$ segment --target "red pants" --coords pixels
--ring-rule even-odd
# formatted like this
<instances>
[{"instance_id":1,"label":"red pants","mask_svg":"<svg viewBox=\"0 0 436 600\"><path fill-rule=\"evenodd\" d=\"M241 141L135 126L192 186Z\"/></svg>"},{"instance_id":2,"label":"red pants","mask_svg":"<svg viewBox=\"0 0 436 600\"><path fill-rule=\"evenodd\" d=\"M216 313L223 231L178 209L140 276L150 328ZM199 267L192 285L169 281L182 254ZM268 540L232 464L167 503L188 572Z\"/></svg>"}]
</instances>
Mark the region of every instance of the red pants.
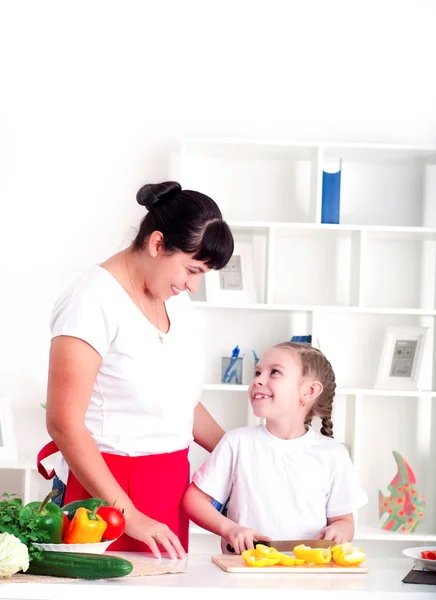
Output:
<instances>
[{"instance_id":1,"label":"red pants","mask_svg":"<svg viewBox=\"0 0 436 600\"><path fill-rule=\"evenodd\" d=\"M178 537L184 549L188 553L189 520L180 508L181 498L189 483L190 471L188 457L188 448L175 452L163 454L132 457L103 453L102 456L111 472L121 487L129 496L136 508L148 516L167 525ZM125 534L108 547L109 551L122 551L143 552L150 551L149 546ZM67 483L64 504L74 501L87 498L91 496L70 471Z\"/></svg>"}]
</instances>

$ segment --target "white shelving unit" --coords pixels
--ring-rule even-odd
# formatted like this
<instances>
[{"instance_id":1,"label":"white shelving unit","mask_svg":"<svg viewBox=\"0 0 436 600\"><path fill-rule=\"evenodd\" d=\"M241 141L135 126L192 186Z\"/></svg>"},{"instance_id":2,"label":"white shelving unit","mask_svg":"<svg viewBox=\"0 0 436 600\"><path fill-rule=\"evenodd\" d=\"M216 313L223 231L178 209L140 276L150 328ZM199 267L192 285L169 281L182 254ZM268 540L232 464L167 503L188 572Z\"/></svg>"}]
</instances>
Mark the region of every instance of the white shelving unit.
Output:
<instances>
[{"instance_id":1,"label":"white shelving unit","mask_svg":"<svg viewBox=\"0 0 436 600\"><path fill-rule=\"evenodd\" d=\"M359 145L300 144L281 141L216 139L187 139L182 143L179 176L184 188L199 190L216 199L238 242L250 243L254 252L257 301L247 305L224 305L207 299L205 290L200 290L194 303L206 332L206 369L203 402L226 430L253 422L246 394L253 371L252 348L260 355L267 347L297 335L312 334L313 344L322 349L334 366L338 385L333 416L335 437L348 446L370 503L358 513L356 540L413 542L436 542L436 471L436 374L435 370L436 266L436 222L426 222L427 215L435 215L428 203L436 203L436 191L426 188L428 170L436 166L436 148ZM386 327L424 326L428 328L419 391L379 390L375 386ZM414 535L382 531L378 511L378 489L385 493L397 470L391 451L398 450L410 464L427 501L427 510ZM322 167L326 158L342 158L340 225L321 224ZM221 359L238 343L244 354L243 385L220 384ZM193 471L207 454L195 446L190 453Z\"/></svg>"},{"instance_id":2,"label":"white shelving unit","mask_svg":"<svg viewBox=\"0 0 436 600\"><path fill-rule=\"evenodd\" d=\"M4 461L0 463L0 495L4 493L13 494L17 494L21 496L24 504L34 501L42 500L51 488L51 483L44 480L37 471L36 463L17 461Z\"/></svg>"}]
</instances>

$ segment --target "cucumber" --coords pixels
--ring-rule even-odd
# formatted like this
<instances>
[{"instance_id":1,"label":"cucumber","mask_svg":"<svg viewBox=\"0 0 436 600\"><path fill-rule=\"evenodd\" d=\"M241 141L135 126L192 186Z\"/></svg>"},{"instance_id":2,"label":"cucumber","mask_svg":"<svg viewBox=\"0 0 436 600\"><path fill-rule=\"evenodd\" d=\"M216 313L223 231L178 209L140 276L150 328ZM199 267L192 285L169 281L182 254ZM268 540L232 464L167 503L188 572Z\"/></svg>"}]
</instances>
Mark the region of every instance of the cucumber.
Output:
<instances>
[{"instance_id":1,"label":"cucumber","mask_svg":"<svg viewBox=\"0 0 436 600\"><path fill-rule=\"evenodd\" d=\"M102 579L120 577L125 576L132 572L133 566L131 562L120 557L103 554L77 553L69 552L45 551L41 551L42 558L40 561L36 560L32 560L26 574L85 579Z\"/></svg>"},{"instance_id":2,"label":"cucumber","mask_svg":"<svg viewBox=\"0 0 436 600\"><path fill-rule=\"evenodd\" d=\"M105 506L109 506L109 502L103 500L98 498L87 498L80 500L74 501L67 504L62 507L62 510L67 517L71 521L75 513L79 507L83 507L87 509L92 511L96 506L100 505Z\"/></svg>"}]
</instances>

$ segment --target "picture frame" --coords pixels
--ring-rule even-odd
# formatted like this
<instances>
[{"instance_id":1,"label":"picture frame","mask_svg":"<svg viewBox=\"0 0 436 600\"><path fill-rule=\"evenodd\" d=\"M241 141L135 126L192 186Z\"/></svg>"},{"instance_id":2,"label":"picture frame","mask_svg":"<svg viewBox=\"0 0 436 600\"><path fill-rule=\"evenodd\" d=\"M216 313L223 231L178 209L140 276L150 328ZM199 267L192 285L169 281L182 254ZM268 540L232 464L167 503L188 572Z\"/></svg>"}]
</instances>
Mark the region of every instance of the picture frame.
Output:
<instances>
[{"instance_id":1,"label":"picture frame","mask_svg":"<svg viewBox=\"0 0 436 600\"><path fill-rule=\"evenodd\" d=\"M0 463L6 461L14 461L17 457L15 436L14 432L12 408L10 400L5 398L0 398Z\"/></svg>"},{"instance_id":2,"label":"picture frame","mask_svg":"<svg viewBox=\"0 0 436 600\"><path fill-rule=\"evenodd\" d=\"M409 390L419 390L419 381L422 359L422 353L428 328L416 326L417 327L389 327L386 331L375 388L380 389Z\"/></svg>"},{"instance_id":3,"label":"picture frame","mask_svg":"<svg viewBox=\"0 0 436 600\"><path fill-rule=\"evenodd\" d=\"M206 301L224 305L244 304L257 303L257 296L255 283L253 259L253 249L251 243L236 243L233 254L228 264L224 268L219 271L210 270L205 277Z\"/></svg>"}]
</instances>

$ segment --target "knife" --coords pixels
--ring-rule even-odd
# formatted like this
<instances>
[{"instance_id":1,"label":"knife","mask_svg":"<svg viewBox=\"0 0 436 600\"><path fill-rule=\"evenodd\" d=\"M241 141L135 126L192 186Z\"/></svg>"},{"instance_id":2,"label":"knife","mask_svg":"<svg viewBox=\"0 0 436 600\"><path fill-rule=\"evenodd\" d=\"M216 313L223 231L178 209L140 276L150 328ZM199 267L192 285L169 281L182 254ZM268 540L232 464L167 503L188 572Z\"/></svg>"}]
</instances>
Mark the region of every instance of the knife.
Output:
<instances>
[{"instance_id":1,"label":"knife","mask_svg":"<svg viewBox=\"0 0 436 600\"><path fill-rule=\"evenodd\" d=\"M336 543L330 540L329 540L321 539L323 540L286 540L268 541L254 540L253 544L255 548L257 544L262 544L269 547L273 547L280 551L292 551L295 546L303 544L312 548L322 548L324 549L332 547ZM227 544L226 548L228 552L234 553L235 551L233 547L229 544Z\"/></svg>"}]
</instances>

